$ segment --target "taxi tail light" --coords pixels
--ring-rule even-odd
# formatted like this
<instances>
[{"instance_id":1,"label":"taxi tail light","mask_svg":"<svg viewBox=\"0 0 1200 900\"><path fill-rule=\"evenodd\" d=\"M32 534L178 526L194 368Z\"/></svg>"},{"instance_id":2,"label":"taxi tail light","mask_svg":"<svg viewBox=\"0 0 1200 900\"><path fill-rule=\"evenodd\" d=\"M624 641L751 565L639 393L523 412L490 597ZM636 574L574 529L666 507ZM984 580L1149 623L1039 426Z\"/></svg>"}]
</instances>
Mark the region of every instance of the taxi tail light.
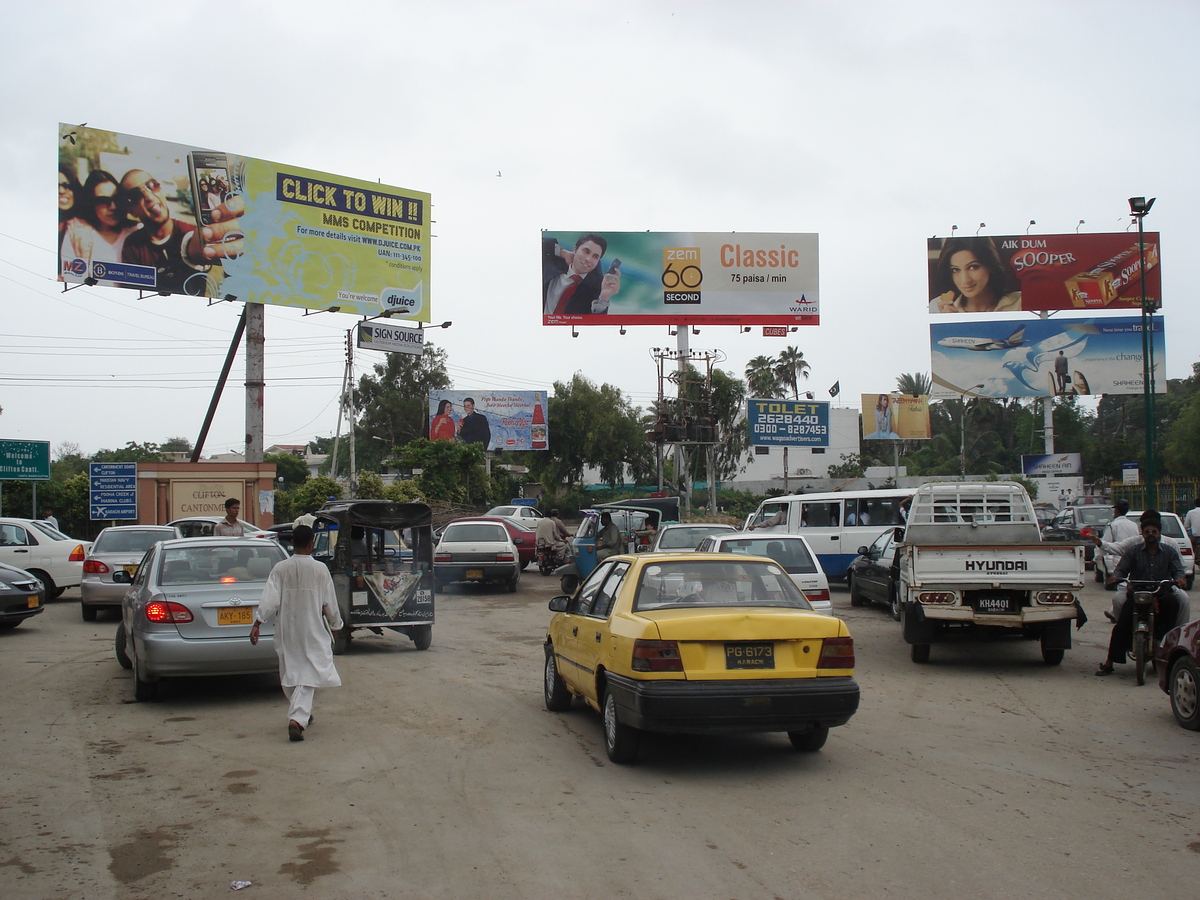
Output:
<instances>
[{"instance_id":1,"label":"taxi tail light","mask_svg":"<svg viewBox=\"0 0 1200 900\"><path fill-rule=\"evenodd\" d=\"M852 669L855 665L855 657L852 637L825 638L817 664L817 668Z\"/></svg>"},{"instance_id":2,"label":"taxi tail light","mask_svg":"<svg viewBox=\"0 0 1200 900\"><path fill-rule=\"evenodd\" d=\"M1075 602L1075 595L1069 591L1040 591L1036 596L1037 602L1045 604L1071 604Z\"/></svg>"},{"instance_id":3,"label":"taxi tail light","mask_svg":"<svg viewBox=\"0 0 1200 900\"><path fill-rule=\"evenodd\" d=\"M99 560L90 559L84 561L83 568L83 574L107 574L110 570L108 566Z\"/></svg>"},{"instance_id":4,"label":"taxi tail light","mask_svg":"<svg viewBox=\"0 0 1200 900\"><path fill-rule=\"evenodd\" d=\"M80 562L85 560L86 554L85 550L82 544L80 544L73 550L69 557L69 562Z\"/></svg>"},{"instance_id":5,"label":"taxi tail light","mask_svg":"<svg viewBox=\"0 0 1200 900\"><path fill-rule=\"evenodd\" d=\"M830 602L830 594L829 590L825 589L823 590L814 590L804 591L805 595L810 602Z\"/></svg>"},{"instance_id":6,"label":"taxi tail light","mask_svg":"<svg viewBox=\"0 0 1200 900\"><path fill-rule=\"evenodd\" d=\"M146 617L150 622L183 624L193 622L193 616L190 610L181 604L174 602L152 601L146 605L145 612Z\"/></svg>"},{"instance_id":7,"label":"taxi tail light","mask_svg":"<svg viewBox=\"0 0 1200 900\"><path fill-rule=\"evenodd\" d=\"M634 643L632 658L632 670L642 672L683 672L683 666L677 641L647 640L638 639Z\"/></svg>"},{"instance_id":8,"label":"taxi tail light","mask_svg":"<svg viewBox=\"0 0 1200 900\"><path fill-rule=\"evenodd\" d=\"M513 562L516 558L514 554L509 552L498 552L495 557L495 562Z\"/></svg>"}]
</instances>

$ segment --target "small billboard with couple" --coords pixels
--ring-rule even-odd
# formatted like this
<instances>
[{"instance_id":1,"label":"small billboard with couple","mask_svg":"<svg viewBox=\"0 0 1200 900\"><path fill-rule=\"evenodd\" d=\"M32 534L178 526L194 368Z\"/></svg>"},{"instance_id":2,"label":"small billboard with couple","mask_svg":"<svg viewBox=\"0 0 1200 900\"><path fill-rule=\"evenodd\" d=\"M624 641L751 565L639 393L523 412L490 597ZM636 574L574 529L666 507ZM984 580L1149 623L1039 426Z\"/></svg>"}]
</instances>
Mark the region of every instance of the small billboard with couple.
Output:
<instances>
[{"instance_id":1,"label":"small billboard with couple","mask_svg":"<svg viewBox=\"0 0 1200 900\"><path fill-rule=\"evenodd\" d=\"M457 391L438 391L429 395L429 440L447 440L480 445L486 450L548 450L547 392Z\"/></svg>"}]
</instances>

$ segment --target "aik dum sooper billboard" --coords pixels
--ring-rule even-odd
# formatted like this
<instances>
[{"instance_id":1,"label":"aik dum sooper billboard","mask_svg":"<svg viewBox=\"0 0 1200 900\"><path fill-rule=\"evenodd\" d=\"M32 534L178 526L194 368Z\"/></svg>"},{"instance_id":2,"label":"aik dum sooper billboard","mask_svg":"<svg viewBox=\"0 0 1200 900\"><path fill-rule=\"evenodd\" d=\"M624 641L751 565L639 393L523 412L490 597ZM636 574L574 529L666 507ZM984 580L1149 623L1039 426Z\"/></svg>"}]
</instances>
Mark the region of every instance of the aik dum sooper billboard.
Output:
<instances>
[{"instance_id":1,"label":"aik dum sooper billboard","mask_svg":"<svg viewBox=\"0 0 1200 900\"><path fill-rule=\"evenodd\" d=\"M930 313L1141 309L1142 281L1142 252L1137 233L1121 233L938 238L927 240ZM1145 288L1148 301L1161 306L1160 242L1158 232L1145 233Z\"/></svg>"},{"instance_id":2,"label":"aik dum sooper billboard","mask_svg":"<svg viewBox=\"0 0 1200 900\"><path fill-rule=\"evenodd\" d=\"M388 312L397 318L429 322L429 194L227 153L80 126L59 125L59 279L158 292L223 298L373 316Z\"/></svg>"},{"instance_id":3,"label":"aik dum sooper billboard","mask_svg":"<svg viewBox=\"0 0 1200 900\"><path fill-rule=\"evenodd\" d=\"M818 242L817 234L600 232L558 230L542 232L542 320L544 325L607 325L646 324L819 325Z\"/></svg>"}]
</instances>

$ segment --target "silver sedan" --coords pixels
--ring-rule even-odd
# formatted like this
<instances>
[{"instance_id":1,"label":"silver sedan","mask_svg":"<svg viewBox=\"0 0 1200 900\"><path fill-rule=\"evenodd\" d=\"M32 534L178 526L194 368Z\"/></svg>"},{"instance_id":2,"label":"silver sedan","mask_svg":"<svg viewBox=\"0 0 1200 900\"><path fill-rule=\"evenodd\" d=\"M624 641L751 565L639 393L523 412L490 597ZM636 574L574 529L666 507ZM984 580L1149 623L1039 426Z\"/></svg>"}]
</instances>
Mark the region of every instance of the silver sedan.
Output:
<instances>
[{"instance_id":1,"label":"silver sedan","mask_svg":"<svg viewBox=\"0 0 1200 900\"><path fill-rule=\"evenodd\" d=\"M192 538L155 543L141 563L122 602L122 621L117 631L115 648L118 661L133 670L135 700L155 700L160 677L270 673L278 670L272 630L264 627L257 645L250 644L249 633L267 578L273 567L287 555L277 542L248 538ZM131 580L123 570L113 573L118 582Z\"/></svg>"},{"instance_id":2,"label":"silver sedan","mask_svg":"<svg viewBox=\"0 0 1200 900\"><path fill-rule=\"evenodd\" d=\"M147 525L110 526L100 532L84 560L81 587L81 614L84 621L95 621L100 608L119 609L129 584L114 581L114 573L122 570L131 576L136 573L138 565L155 542L183 537L178 529L171 526Z\"/></svg>"}]
</instances>

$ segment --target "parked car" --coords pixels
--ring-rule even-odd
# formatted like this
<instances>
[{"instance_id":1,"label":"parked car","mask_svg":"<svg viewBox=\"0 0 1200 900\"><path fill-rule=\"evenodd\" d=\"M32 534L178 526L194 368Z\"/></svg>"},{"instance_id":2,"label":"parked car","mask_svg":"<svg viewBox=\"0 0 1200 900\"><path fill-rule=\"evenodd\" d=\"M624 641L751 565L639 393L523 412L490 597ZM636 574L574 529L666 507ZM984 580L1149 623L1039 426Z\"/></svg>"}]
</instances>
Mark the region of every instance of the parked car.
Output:
<instances>
[{"instance_id":1,"label":"parked car","mask_svg":"<svg viewBox=\"0 0 1200 900\"><path fill-rule=\"evenodd\" d=\"M1170 630L1156 650L1156 669L1158 673L1160 688L1169 695L1173 713L1179 725L1190 730L1200 730L1200 620L1196 620Z\"/></svg>"},{"instance_id":2,"label":"parked car","mask_svg":"<svg viewBox=\"0 0 1200 900\"><path fill-rule=\"evenodd\" d=\"M434 551L434 578L439 589L449 582L479 582L504 584L511 593L516 591L522 566L519 562L517 549L504 525L495 520L459 519L447 525Z\"/></svg>"},{"instance_id":3,"label":"parked car","mask_svg":"<svg viewBox=\"0 0 1200 900\"><path fill-rule=\"evenodd\" d=\"M614 763L634 762L642 731L696 734L786 732L796 750L816 751L824 745L830 728L847 723L858 707L860 690L853 677L854 647L847 625L835 617L816 613L784 569L772 560L717 554L642 553L613 556L600 563L573 596L554 597L544 647L544 703L550 711L566 711L576 696L602 714L605 750Z\"/></svg>"},{"instance_id":4,"label":"parked car","mask_svg":"<svg viewBox=\"0 0 1200 900\"><path fill-rule=\"evenodd\" d=\"M211 537L216 524L224 520L224 516L193 516L172 521L168 524L179 529L184 538ZM245 537L267 538L275 539L275 533L269 530L259 528L244 520L238 519L243 527Z\"/></svg>"},{"instance_id":5,"label":"parked car","mask_svg":"<svg viewBox=\"0 0 1200 900\"><path fill-rule=\"evenodd\" d=\"M81 588L81 614L84 621L95 621L100 608L120 608L122 600L128 589L128 583L113 582L113 573L120 569L133 576L146 553L155 542L183 537L179 529L171 526L143 525L127 525L106 527L97 537L84 560Z\"/></svg>"},{"instance_id":6,"label":"parked car","mask_svg":"<svg viewBox=\"0 0 1200 900\"><path fill-rule=\"evenodd\" d=\"M522 570L532 563L536 561L536 519L516 519L499 516L486 515L486 516L471 517L473 521L492 521L504 526L517 550L519 563Z\"/></svg>"},{"instance_id":7,"label":"parked car","mask_svg":"<svg viewBox=\"0 0 1200 900\"><path fill-rule=\"evenodd\" d=\"M522 505L504 505L493 507L487 511L486 516L498 516L532 522L535 528L537 519L543 518L543 514L534 507Z\"/></svg>"},{"instance_id":8,"label":"parked car","mask_svg":"<svg viewBox=\"0 0 1200 900\"><path fill-rule=\"evenodd\" d=\"M1039 527L1044 528L1049 525L1059 513L1058 508L1050 504L1044 503L1034 503L1034 509Z\"/></svg>"},{"instance_id":9,"label":"parked car","mask_svg":"<svg viewBox=\"0 0 1200 900\"><path fill-rule=\"evenodd\" d=\"M1051 522L1042 528L1042 538L1046 541L1068 541L1082 545L1085 549L1085 566L1093 563L1095 546L1091 538L1093 534L1100 535L1114 514L1112 508L1098 505L1067 506L1059 511Z\"/></svg>"},{"instance_id":10,"label":"parked car","mask_svg":"<svg viewBox=\"0 0 1200 900\"><path fill-rule=\"evenodd\" d=\"M1190 539L1186 533L1181 518L1173 512L1160 512L1162 523L1161 537L1175 545L1181 555L1186 577L1186 589L1191 590L1194 584L1196 559ZM1119 561L1119 557L1112 554L1102 553L1095 556L1095 577L1097 582L1105 584ZM1143 511L1129 511L1126 516L1136 524ZM1115 590L1116 584L1106 586L1111 590Z\"/></svg>"},{"instance_id":11,"label":"parked car","mask_svg":"<svg viewBox=\"0 0 1200 900\"><path fill-rule=\"evenodd\" d=\"M122 621L116 635L115 652L119 662L129 661L133 670L134 696L138 701L155 699L161 677L223 675L278 672L278 664L273 644L273 630L263 625L257 646L249 641L250 628L270 570L287 556L279 543L241 538L183 538L154 543L132 577L122 568L113 573L114 581L129 585L122 603Z\"/></svg>"},{"instance_id":12,"label":"parked car","mask_svg":"<svg viewBox=\"0 0 1200 900\"><path fill-rule=\"evenodd\" d=\"M650 548L650 552L687 552L694 551L699 543L708 536L719 533L738 534L737 530L731 525L712 523L667 523L659 529Z\"/></svg>"},{"instance_id":13,"label":"parked car","mask_svg":"<svg viewBox=\"0 0 1200 900\"><path fill-rule=\"evenodd\" d=\"M28 618L43 613L45 601L45 590L42 583L32 574L24 570L0 563L0 630L15 628Z\"/></svg>"},{"instance_id":14,"label":"parked car","mask_svg":"<svg viewBox=\"0 0 1200 900\"><path fill-rule=\"evenodd\" d=\"M697 547L697 552L732 553L771 558L782 566L816 611L824 613L833 613L828 581L818 562L815 554L805 538L799 535L764 534L757 536L747 533L735 532L731 534L715 533L703 539Z\"/></svg>"},{"instance_id":15,"label":"parked car","mask_svg":"<svg viewBox=\"0 0 1200 900\"><path fill-rule=\"evenodd\" d=\"M866 606L873 602L885 604L896 621L900 621L900 581L899 550L904 531L900 528L892 528L880 535L871 545L858 548L860 554L851 564L847 575L851 606Z\"/></svg>"},{"instance_id":16,"label":"parked car","mask_svg":"<svg viewBox=\"0 0 1200 900\"><path fill-rule=\"evenodd\" d=\"M46 600L60 596L68 588L81 584L83 563L91 543L70 538L45 522L18 518L0 518L0 562L25 570L38 579L44 587Z\"/></svg>"}]
</instances>

